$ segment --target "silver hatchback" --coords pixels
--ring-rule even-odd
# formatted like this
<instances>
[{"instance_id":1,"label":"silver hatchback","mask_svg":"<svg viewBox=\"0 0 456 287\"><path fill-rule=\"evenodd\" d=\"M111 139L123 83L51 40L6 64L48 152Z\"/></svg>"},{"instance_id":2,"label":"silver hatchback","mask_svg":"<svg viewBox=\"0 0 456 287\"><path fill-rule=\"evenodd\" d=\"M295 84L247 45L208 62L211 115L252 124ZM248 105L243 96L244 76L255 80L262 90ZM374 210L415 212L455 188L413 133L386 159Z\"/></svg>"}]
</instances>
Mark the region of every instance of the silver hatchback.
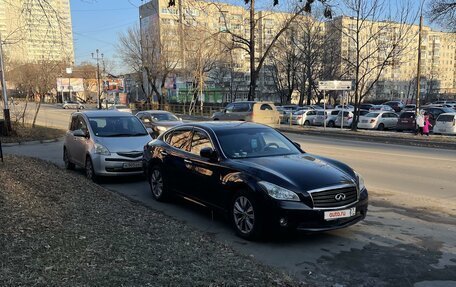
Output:
<instances>
[{"instance_id":1,"label":"silver hatchback","mask_svg":"<svg viewBox=\"0 0 456 287\"><path fill-rule=\"evenodd\" d=\"M144 146L152 139L148 132L140 120L131 114L114 111L86 111L72 114L70 125L65 137L63 155L66 169L74 169L75 165L85 168L87 178L95 180L100 176L110 176L142 174L142 158Z\"/></svg>"}]
</instances>

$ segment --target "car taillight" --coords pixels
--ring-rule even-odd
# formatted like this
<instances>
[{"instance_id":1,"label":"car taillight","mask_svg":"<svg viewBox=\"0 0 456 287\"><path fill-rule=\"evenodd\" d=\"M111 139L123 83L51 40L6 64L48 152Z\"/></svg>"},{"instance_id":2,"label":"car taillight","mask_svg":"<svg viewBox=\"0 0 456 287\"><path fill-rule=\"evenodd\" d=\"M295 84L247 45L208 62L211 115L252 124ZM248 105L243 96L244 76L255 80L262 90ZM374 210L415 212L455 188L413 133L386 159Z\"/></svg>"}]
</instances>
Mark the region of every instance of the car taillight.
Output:
<instances>
[{"instance_id":1,"label":"car taillight","mask_svg":"<svg viewBox=\"0 0 456 287\"><path fill-rule=\"evenodd\" d=\"M348 116L348 120L352 119L352 116Z\"/></svg>"},{"instance_id":2,"label":"car taillight","mask_svg":"<svg viewBox=\"0 0 456 287\"><path fill-rule=\"evenodd\" d=\"M370 122L370 123L374 123L376 120L375 119L371 119Z\"/></svg>"},{"instance_id":3,"label":"car taillight","mask_svg":"<svg viewBox=\"0 0 456 287\"><path fill-rule=\"evenodd\" d=\"M299 119L300 119L303 117L301 116L296 117Z\"/></svg>"}]
</instances>

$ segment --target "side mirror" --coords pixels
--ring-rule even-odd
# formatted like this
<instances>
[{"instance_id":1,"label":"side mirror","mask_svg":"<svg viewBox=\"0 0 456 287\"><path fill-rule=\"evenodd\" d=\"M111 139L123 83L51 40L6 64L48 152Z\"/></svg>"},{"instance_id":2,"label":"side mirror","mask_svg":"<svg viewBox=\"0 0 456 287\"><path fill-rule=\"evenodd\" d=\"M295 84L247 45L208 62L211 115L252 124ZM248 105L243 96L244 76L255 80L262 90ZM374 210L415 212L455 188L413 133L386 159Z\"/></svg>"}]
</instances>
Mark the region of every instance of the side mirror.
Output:
<instances>
[{"instance_id":1,"label":"side mirror","mask_svg":"<svg viewBox=\"0 0 456 287\"><path fill-rule=\"evenodd\" d=\"M74 136L79 137L86 137L89 135L82 130L80 129L77 130L76 129L73 133Z\"/></svg>"},{"instance_id":2,"label":"side mirror","mask_svg":"<svg viewBox=\"0 0 456 287\"><path fill-rule=\"evenodd\" d=\"M293 143L297 148L301 149L301 145L297 142L293 142Z\"/></svg>"},{"instance_id":3,"label":"side mirror","mask_svg":"<svg viewBox=\"0 0 456 287\"><path fill-rule=\"evenodd\" d=\"M216 160L218 157L218 153L211 147L206 147L200 150L200 156L204 158L206 158L212 160Z\"/></svg>"},{"instance_id":4,"label":"side mirror","mask_svg":"<svg viewBox=\"0 0 456 287\"><path fill-rule=\"evenodd\" d=\"M153 134L153 129L149 128L146 128L146 130L150 135Z\"/></svg>"}]
</instances>

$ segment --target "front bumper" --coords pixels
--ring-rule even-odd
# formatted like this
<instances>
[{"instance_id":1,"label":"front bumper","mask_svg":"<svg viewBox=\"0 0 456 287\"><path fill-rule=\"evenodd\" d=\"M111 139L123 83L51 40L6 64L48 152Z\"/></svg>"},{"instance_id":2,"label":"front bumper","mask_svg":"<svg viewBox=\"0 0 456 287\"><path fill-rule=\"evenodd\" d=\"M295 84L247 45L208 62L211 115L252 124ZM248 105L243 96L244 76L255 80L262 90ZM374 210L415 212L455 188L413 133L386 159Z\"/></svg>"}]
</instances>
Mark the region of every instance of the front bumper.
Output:
<instances>
[{"instance_id":1,"label":"front bumper","mask_svg":"<svg viewBox=\"0 0 456 287\"><path fill-rule=\"evenodd\" d=\"M139 175L143 174L142 160L142 156L132 158L121 156L115 153L111 153L109 156L105 155L97 155L99 154L92 155L92 159L94 170L97 175L104 176L120 176L135 175Z\"/></svg>"},{"instance_id":2,"label":"front bumper","mask_svg":"<svg viewBox=\"0 0 456 287\"><path fill-rule=\"evenodd\" d=\"M352 225L362 220L366 217L368 208L368 200L367 191L365 191L359 201L341 208L321 209L313 209L309 207L302 202L276 201L271 207L269 214L270 216L268 220L275 226L284 229L295 229L312 232L318 232L344 228ZM357 209L354 215L349 217L329 220L324 220L324 213L330 211L345 210L355 208ZM279 224L281 220L285 220L287 224L283 225Z\"/></svg>"}]
</instances>

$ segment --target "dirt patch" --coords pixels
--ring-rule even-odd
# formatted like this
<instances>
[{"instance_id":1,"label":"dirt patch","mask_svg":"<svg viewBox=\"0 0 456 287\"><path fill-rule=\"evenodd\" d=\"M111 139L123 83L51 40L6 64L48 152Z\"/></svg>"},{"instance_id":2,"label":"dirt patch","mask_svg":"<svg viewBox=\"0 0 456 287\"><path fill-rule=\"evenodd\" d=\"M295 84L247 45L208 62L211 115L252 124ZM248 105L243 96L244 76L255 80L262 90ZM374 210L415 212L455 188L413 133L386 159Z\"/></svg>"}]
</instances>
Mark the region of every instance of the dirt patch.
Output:
<instances>
[{"instance_id":1,"label":"dirt patch","mask_svg":"<svg viewBox=\"0 0 456 287\"><path fill-rule=\"evenodd\" d=\"M32 285L37 286L71 286L80 285L103 286L255 286L263 285L274 286L290 286L303 285L284 274L259 264L249 257L240 254L206 235L164 215L108 191L88 181L80 175L62 170L50 163L25 157L7 156L4 164L0 164L0 286Z\"/></svg>"},{"instance_id":2,"label":"dirt patch","mask_svg":"<svg viewBox=\"0 0 456 287\"><path fill-rule=\"evenodd\" d=\"M20 143L30 141L37 141L55 139L59 138L64 136L65 132L64 130L40 126L36 126L32 129L31 125L27 125L13 124L13 134L9 136L5 137L1 137L1 141L4 143L14 143L18 142Z\"/></svg>"}]
</instances>

